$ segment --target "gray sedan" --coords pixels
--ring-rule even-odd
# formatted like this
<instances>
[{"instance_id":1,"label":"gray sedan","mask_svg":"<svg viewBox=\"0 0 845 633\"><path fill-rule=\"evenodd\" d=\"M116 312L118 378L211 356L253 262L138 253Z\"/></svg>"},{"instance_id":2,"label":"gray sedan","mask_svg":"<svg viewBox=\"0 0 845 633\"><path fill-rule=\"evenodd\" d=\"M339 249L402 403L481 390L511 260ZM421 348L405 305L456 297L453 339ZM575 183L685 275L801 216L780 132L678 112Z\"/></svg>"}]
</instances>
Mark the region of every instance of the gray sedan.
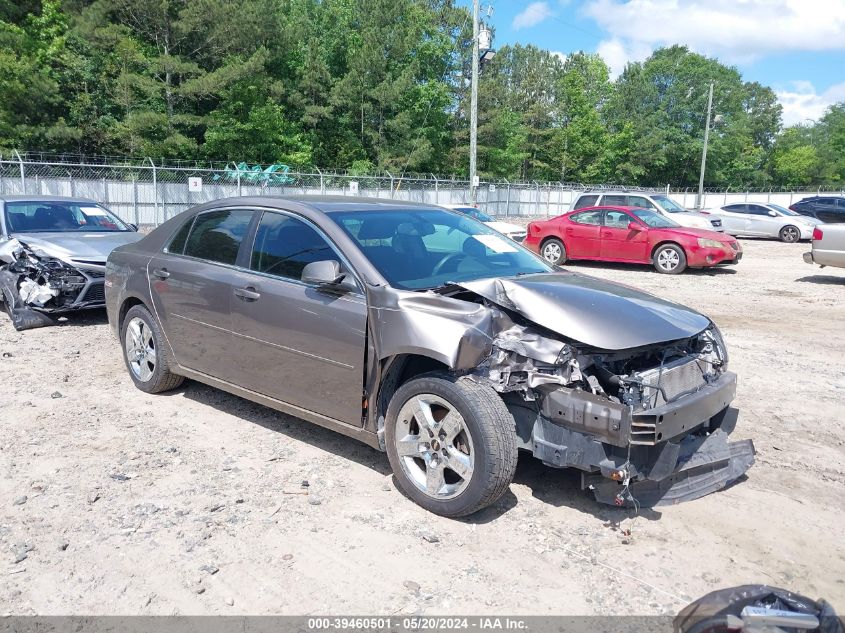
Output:
<instances>
[{"instance_id":1,"label":"gray sedan","mask_svg":"<svg viewBox=\"0 0 845 633\"><path fill-rule=\"evenodd\" d=\"M715 324L699 313L624 286L557 269L479 221L439 207L385 200L321 197L284 198L258 197L223 200L197 207L168 221L137 243L116 249L107 260L106 297L109 321L118 337L129 375L139 389L153 394L178 387L186 376L353 437L386 452L400 487L410 498L431 511L448 516L464 516L491 504L505 492L514 474L519 448L553 467L581 469L583 484L602 502L620 505L675 503L715 491L739 477L754 461L752 442L727 443L736 419L731 405L737 377L729 371L727 349Z\"/></svg>"},{"instance_id":2,"label":"gray sedan","mask_svg":"<svg viewBox=\"0 0 845 633\"><path fill-rule=\"evenodd\" d=\"M0 201L0 298L11 318L14 326L19 330L51 324L55 316L82 309L104 307L103 281L107 256L115 248L141 239L135 227L124 222L103 206L90 199L49 196L1 196Z\"/></svg>"},{"instance_id":3,"label":"gray sedan","mask_svg":"<svg viewBox=\"0 0 845 633\"><path fill-rule=\"evenodd\" d=\"M812 238L813 227L821 222L817 219L799 214L777 204L765 203L735 203L707 210L707 213L717 215L721 218L725 232L735 236L756 236L777 238L784 242L792 243L802 240L808 240Z\"/></svg>"}]
</instances>

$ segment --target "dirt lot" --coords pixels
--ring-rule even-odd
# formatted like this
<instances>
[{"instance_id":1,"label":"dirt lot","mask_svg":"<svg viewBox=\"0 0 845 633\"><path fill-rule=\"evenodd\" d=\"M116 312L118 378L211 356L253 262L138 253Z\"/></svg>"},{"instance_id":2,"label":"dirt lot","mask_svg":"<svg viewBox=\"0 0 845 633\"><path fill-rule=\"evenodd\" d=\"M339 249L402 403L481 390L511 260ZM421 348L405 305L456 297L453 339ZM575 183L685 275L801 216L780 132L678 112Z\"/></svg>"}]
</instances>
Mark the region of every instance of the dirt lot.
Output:
<instances>
[{"instance_id":1,"label":"dirt lot","mask_svg":"<svg viewBox=\"0 0 845 633\"><path fill-rule=\"evenodd\" d=\"M747 478L726 490L684 505L632 513L598 505L578 488L577 474L546 468L528 457L522 458L511 491L495 506L466 521L446 520L425 512L396 492L385 455L338 435L193 382L166 396L149 396L133 388L103 313L74 318L64 325L16 334L5 315L0 315L0 376L2 380L0 454L0 611L18 614L192 614L619 613L673 613L689 600L716 588L745 583L770 583L828 599L845 612L845 433L845 270L818 269L801 261L807 246L745 240L746 257L737 268L665 277L644 268L578 264L570 268L637 286L704 311L721 326L730 348L732 368L740 375L738 437L753 437L759 455Z\"/></svg>"}]
</instances>

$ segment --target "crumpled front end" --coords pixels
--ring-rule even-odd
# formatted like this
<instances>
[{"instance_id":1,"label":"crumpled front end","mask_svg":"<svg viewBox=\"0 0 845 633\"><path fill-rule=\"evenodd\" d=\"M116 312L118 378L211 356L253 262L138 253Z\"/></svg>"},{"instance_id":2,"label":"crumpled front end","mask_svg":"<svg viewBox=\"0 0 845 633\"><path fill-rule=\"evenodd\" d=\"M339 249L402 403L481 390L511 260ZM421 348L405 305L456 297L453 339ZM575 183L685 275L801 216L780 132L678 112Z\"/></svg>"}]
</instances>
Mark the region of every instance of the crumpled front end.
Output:
<instances>
[{"instance_id":1,"label":"crumpled front end","mask_svg":"<svg viewBox=\"0 0 845 633\"><path fill-rule=\"evenodd\" d=\"M103 273L95 270L82 270L13 238L0 248L0 261L6 262L0 267L0 294L15 328L22 330L54 324L52 316L76 310L102 306L104 302Z\"/></svg>"},{"instance_id":2,"label":"crumpled front end","mask_svg":"<svg viewBox=\"0 0 845 633\"><path fill-rule=\"evenodd\" d=\"M525 311L499 286L493 300L480 299L494 314L489 356L469 373L501 394L514 416L521 446L549 466L583 470L583 486L593 491L599 502L621 505L660 505L692 500L729 485L743 475L753 463L755 451L751 441L727 442L736 422L736 410L729 407L736 394L736 375L728 370L728 354L719 330L706 318L704 328L675 340L651 342L627 349L598 348L571 339L548 328L554 315L543 314L544 326L526 318ZM611 340L605 333L595 333L595 339ZM616 341L631 335L615 333Z\"/></svg>"}]
</instances>

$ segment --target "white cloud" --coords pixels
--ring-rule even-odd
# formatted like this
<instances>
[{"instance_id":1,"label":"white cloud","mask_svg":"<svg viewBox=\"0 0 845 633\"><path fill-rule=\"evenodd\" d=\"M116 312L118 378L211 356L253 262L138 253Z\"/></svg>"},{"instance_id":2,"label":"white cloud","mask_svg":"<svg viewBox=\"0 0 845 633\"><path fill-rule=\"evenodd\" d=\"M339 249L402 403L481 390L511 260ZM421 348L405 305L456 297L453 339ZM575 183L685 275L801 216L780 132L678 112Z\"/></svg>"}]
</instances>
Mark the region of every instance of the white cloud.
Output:
<instances>
[{"instance_id":1,"label":"white cloud","mask_svg":"<svg viewBox=\"0 0 845 633\"><path fill-rule=\"evenodd\" d=\"M562 52L563 51L549 51L551 55L558 58L561 62L561 63L565 63L567 60L568 56L567 54Z\"/></svg>"},{"instance_id":2,"label":"white cloud","mask_svg":"<svg viewBox=\"0 0 845 633\"><path fill-rule=\"evenodd\" d=\"M516 30L533 26L552 16L553 12L548 3L549 2L533 2L526 7L525 10L514 17L512 25Z\"/></svg>"},{"instance_id":3,"label":"white cloud","mask_svg":"<svg viewBox=\"0 0 845 633\"><path fill-rule=\"evenodd\" d=\"M641 61L648 57L652 51L650 46L639 43L631 43L625 42L618 38L614 38L609 40L605 40L599 43L596 51L605 61L609 66L611 78L615 79L623 71L625 66L628 62Z\"/></svg>"},{"instance_id":4,"label":"white cloud","mask_svg":"<svg viewBox=\"0 0 845 633\"><path fill-rule=\"evenodd\" d=\"M845 100L845 82L834 85L819 94L810 82L802 81L792 83L791 89L775 91L783 109L783 119L784 125L808 124L812 121L818 120L829 106Z\"/></svg>"},{"instance_id":5,"label":"white cloud","mask_svg":"<svg viewBox=\"0 0 845 633\"><path fill-rule=\"evenodd\" d=\"M651 50L664 45L683 44L700 53L716 56L728 63L742 63L754 61L764 55L794 51L820 51L845 50L845 0L588 0L583 9L584 14L593 20L610 35L601 45L613 59L617 69L626 62L640 57L643 50Z\"/></svg>"}]
</instances>

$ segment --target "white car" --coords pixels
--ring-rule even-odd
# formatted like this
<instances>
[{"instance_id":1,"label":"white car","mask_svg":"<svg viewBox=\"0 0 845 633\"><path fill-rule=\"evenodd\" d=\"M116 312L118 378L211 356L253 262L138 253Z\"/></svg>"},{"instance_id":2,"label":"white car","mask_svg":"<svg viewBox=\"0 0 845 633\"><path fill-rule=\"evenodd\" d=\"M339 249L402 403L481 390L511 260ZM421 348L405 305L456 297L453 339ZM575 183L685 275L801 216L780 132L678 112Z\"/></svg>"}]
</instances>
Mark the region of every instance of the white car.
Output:
<instances>
[{"instance_id":1,"label":"white car","mask_svg":"<svg viewBox=\"0 0 845 633\"><path fill-rule=\"evenodd\" d=\"M651 210L672 220L681 226L723 232L720 218L693 211L689 211L664 194L641 192L634 193L614 191L610 192L595 191L581 194L573 205L572 210L590 207L599 207L604 206L642 208Z\"/></svg>"},{"instance_id":2,"label":"white car","mask_svg":"<svg viewBox=\"0 0 845 633\"><path fill-rule=\"evenodd\" d=\"M705 211L720 217L726 233L736 236L749 236L772 237L788 243L811 239L814 227L821 222L815 218L799 214L776 204L766 203L735 203Z\"/></svg>"},{"instance_id":3,"label":"white car","mask_svg":"<svg viewBox=\"0 0 845 633\"><path fill-rule=\"evenodd\" d=\"M446 208L463 214L471 217L483 223L489 227L517 242L522 242L527 234L527 228L511 223L496 220L472 206L468 204L450 204L448 205L441 205Z\"/></svg>"},{"instance_id":4,"label":"white car","mask_svg":"<svg viewBox=\"0 0 845 633\"><path fill-rule=\"evenodd\" d=\"M803 254L803 258L806 263L817 264L822 267L831 266L845 268L845 224L834 224L822 224L814 228L812 238L812 250Z\"/></svg>"}]
</instances>

